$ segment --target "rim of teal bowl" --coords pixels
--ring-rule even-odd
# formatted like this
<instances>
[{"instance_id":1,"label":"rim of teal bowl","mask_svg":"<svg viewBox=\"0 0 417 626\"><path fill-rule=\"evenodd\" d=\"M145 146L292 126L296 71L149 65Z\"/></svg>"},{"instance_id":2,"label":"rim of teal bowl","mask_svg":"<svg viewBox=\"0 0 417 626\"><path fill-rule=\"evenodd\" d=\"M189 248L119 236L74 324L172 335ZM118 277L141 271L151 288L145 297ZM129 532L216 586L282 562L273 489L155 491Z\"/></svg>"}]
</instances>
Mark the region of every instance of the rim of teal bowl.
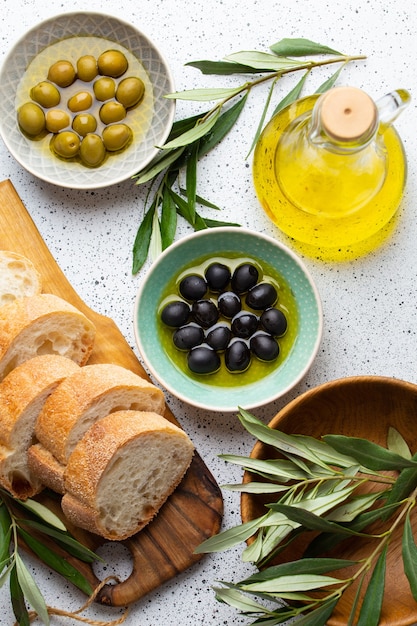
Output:
<instances>
[{"instance_id":1,"label":"rim of teal bowl","mask_svg":"<svg viewBox=\"0 0 417 626\"><path fill-rule=\"evenodd\" d=\"M321 300L316 286L305 264L291 249L269 236L246 228L226 226L192 233L171 244L150 267L138 288L134 306L134 331L136 343L145 365L154 379L167 391L182 401L192 406L218 412L236 412L240 407L248 410L265 405L283 396L301 381L311 366L317 354L323 333L323 314ZM298 309L299 327L296 339L290 352L280 367L262 379L244 386L220 388L192 379L172 364L158 338L156 307L167 281L172 275L172 268L177 266L178 274L184 266L210 253L216 254L229 251L243 251L276 268L292 289ZM269 250L267 259L259 250ZM235 244L245 238L245 246Z\"/></svg>"}]
</instances>

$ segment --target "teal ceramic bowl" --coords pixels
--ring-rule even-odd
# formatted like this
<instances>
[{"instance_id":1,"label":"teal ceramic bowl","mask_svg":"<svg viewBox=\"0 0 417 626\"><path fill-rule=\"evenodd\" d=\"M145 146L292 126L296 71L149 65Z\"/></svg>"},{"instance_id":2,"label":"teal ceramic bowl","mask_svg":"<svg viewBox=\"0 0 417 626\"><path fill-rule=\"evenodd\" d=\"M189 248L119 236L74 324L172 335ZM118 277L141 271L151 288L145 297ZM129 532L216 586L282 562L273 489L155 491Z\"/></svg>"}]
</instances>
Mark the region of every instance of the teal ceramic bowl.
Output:
<instances>
[{"instance_id":1,"label":"teal ceramic bowl","mask_svg":"<svg viewBox=\"0 0 417 626\"><path fill-rule=\"evenodd\" d=\"M151 267L140 286L136 298L134 312L134 326L136 342L145 366L150 374L165 390L190 405L214 411L235 412L241 407L249 410L272 402L285 394L301 381L313 363L321 341L323 321L321 302L317 289L307 269L294 252L270 237L240 227L222 227L197 232L180 239L165 250ZM161 322L161 308L168 295L173 293L181 277L188 273L202 271L215 260L231 265L231 270L246 260L253 261L261 270L259 280L271 277L278 286L278 304L284 308L289 327L282 340L278 339L280 354L274 363L265 363L253 358L247 372L231 374L223 365L216 374L193 374L187 367L185 354L172 346L172 331Z\"/></svg>"}]
</instances>

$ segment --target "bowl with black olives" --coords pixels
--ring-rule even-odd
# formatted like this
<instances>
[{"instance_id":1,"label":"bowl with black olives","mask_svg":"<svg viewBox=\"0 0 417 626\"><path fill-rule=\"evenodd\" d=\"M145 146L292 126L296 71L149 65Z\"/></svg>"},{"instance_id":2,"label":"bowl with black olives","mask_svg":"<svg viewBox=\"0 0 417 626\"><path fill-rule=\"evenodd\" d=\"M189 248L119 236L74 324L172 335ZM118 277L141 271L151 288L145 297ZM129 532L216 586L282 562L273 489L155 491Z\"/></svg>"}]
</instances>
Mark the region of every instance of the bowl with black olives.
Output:
<instances>
[{"instance_id":1,"label":"bowl with black olives","mask_svg":"<svg viewBox=\"0 0 417 626\"><path fill-rule=\"evenodd\" d=\"M172 127L176 102L163 96L174 90L171 74L166 61L154 43L133 25L113 16L98 13L78 12L59 15L38 24L16 43L4 60L0 74L0 134L9 151L22 166L35 176L53 184L74 189L94 189L109 186L129 179L150 163L166 140Z\"/></svg>"},{"instance_id":2,"label":"bowl with black olives","mask_svg":"<svg viewBox=\"0 0 417 626\"><path fill-rule=\"evenodd\" d=\"M134 326L136 342L144 364L152 378L172 394L188 404L213 411L236 412L239 407L249 409L264 405L281 397L302 380L314 361L322 336L322 309L319 294L311 276L301 259L291 250L273 238L245 228L225 226L196 232L177 241L164 251L148 270L137 292L134 311Z\"/></svg>"}]
</instances>

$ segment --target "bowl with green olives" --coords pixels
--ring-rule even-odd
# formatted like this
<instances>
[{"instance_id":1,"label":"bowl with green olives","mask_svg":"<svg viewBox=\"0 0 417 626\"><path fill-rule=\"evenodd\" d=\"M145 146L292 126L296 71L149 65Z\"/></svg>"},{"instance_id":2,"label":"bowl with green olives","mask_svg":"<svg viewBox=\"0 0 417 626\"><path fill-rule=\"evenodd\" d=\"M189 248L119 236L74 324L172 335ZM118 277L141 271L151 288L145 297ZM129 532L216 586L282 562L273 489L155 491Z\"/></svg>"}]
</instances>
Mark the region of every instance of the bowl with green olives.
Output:
<instances>
[{"instance_id":1,"label":"bowl with green olives","mask_svg":"<svg viewBox=\"0 0 417 626\"><path fill-rule=\"evenodd\" d=\"M300 382L311 366L317 353L322 335L322 308L318 291L306 267L295 253L273 238L245 228L225 226L196 232L177 241L165 250L151 266L139 286L134 307L134 326L136 342L144 364L150 376L170 393L190 405L214 411L236 412L238 408L253 409L278 399Z\"/></svg>"},{"instance_id":2,"label":"bowl with green olives","mask_svg":"<svg viewBox=\"0 0 417 626\"><path fill-rule=\"evenodd\" d=\"M169 135L174 118L175 102L163 96L174 90L170 70L164 57L152 41L135 27L114 16L97 13L79 12L59 15L38 24L16 43L4 60L0 73L0 134L9 151L22 166L35 176L58 186L80 189L94 189L115 184L131 178L152 161Z\"/></svg>"}]
</instances>

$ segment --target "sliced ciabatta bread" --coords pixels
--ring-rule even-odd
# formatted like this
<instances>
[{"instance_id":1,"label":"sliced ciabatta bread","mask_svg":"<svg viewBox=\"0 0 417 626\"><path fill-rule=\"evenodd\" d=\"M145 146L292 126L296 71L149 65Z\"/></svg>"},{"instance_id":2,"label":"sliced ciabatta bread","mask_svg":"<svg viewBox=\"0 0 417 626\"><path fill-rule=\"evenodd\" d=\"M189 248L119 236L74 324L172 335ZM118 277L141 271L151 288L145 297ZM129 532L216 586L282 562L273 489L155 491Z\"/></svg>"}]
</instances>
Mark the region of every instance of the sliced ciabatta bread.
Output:
<instances>
[{"instance_id":1,"label":"sliced ciabatta bread","mask_svg":"<svg viewBox=\"0 0 417 626\"><path fill-rule=\"evenodd\" d=\"M37 475L32 472L28 465L27 450L33 442L35 422L47 398L64 378L80 369L75 362L67 358L56 355L42 355L30 359L11 371L0 384L0 484L17 498L25 499L34 495L42 489L42 483Z\"/></svg>"},{"instance_id":2,"label":"sliced ciabatta bread","mask_svg":"<svg viewBox=\"0 0 417 626\"><path fill-rule=\"evenodd\" d=\"M32 296L18 298L0 307L0 380L4 378L14 367L35 356L43 354L57 354L71 359L79 365L85 365L92 351L95 337L95 326L82 312L60 297L50 294L39 294Z\"/></svg>"},{"instance_id":3,"label":"sliced ciabatta bread","mask_svg":"<svg viewBox=\"0 0 417 626\"><path fill-rule=\"evenodd\" d=\"M186 433L163 417L155 413L131 411L119 411L102 418L91 427L77 445L69 458L65 473L65 494L62 499L62 511L73 524L111 540L121 540L130 537L149 523L182 479L191 462L194 448Z\"/></svg>"},{"instance_id":4,"label":"sliced ciabatta bread","mask_svg":"<svg viewBox=\"0 0 417 626\"><path fill-rule=\"evenodd\" d=\"M35 430L38 443L29 450L29 462L32 470L42 477L46 485L55 490L62 484L62 476L68 459L77 443L94 422L110 413L121 410L145 411L163 414L165 407L165 400L163 392L153 384L124 367L114 364L92 364L83 367L63 381L48 399L38 417Z\"/></svg>"},{"instance_id":5,"label":"sliced ciabatta bread","mask_svg":"<svg viewBox=\"0 0 417 626\"><path fill-rule=\"evenodd\" d=\"M19 297L30 296L41 293L42 289L42 281L39 273L31 261L23 255L10 251L0 250L0 306L14 300Z\"/></svg>"}]
</instances>

